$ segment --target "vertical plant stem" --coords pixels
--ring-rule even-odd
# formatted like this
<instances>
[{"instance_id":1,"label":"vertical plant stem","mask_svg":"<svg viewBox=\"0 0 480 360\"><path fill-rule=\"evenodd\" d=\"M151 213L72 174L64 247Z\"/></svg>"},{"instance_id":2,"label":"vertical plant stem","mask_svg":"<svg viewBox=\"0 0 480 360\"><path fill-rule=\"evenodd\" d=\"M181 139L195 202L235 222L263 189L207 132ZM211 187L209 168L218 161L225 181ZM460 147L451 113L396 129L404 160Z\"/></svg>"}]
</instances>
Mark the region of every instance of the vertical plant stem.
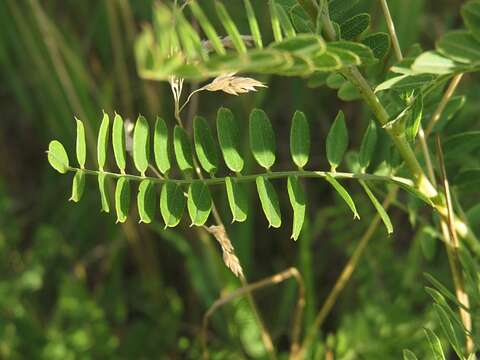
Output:
<instances>
[{"instance_id":1,"label":"vertical plant stem","mask_svg":"<svg viewBox=\"0 0 480 360\"><path fill-rule=\"evenodd\" d=\"M337 279L333 288L328 295L319 311L300 348L294 359L299 360L303 359L315 338L321 326L329 313L354 272L358 263L368 244L378 227L381 219L378 213L373 219L364 234L355 248L353 253L344 267L340 275ZM387 210L394 201L398 192L398 187L394 187L388 194L383 203L383 207Z\"/></svg>"},{"instance_id":2,"label":"vertical plant stem","mask_svg":"<svg viewBox=\"0 0 480 360\"><path fill-rule=\"evenodd\" d=\"M441 173L448 214L447 222L442 222L442 227L445 234L446 246L452 273L455 288L456 296L459 302L467 308L469 308L469 299L465 289L463 274L461 270L461 266L459 252L460 244L455 230L453 209L449 185L445 167L443 152L441 144L440 138L437 134L436 139L436 144L437 152ZM472 328L472 322L470 313L461 307L459 309L460 317L463 325L467 331L466 338L466 349L469 355L473 352L474 346L473 340L470 335Z\"/></svg>"},{"instance_id":3,"label":"vertical plant stem","mask_svg":"<svg viewBox=\"0 0 480 360\"><path fill-rule=\"evenodd\" d=\"M387 0L380 0L381 5L382 9L387 25L388 30L392 41L392 46L394 50L397 61L399 61L403 60L403 57L398 38L396 33L394 24L387 2Z\"/></svg>"}]
</instances>

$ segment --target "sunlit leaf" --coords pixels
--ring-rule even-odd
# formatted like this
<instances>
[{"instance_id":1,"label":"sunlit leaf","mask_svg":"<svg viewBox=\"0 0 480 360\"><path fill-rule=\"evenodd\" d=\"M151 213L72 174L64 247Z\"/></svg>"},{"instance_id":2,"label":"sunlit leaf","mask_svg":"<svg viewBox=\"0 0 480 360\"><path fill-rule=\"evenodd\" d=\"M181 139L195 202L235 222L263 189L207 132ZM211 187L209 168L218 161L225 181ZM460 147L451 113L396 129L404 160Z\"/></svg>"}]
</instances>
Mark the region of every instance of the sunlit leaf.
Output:
<instances>
[{"instance_id":1,"label":"sunlit leaf","mask_svg":"<svg viewBox=\"0 0 480 360\"><path fill-rule=\"evenodd\" d=\"M370 121L369 125L362 139L359 156L359 164L362 169L366 169L369 165L372 158L374 154L377 141L377 129L376 125L374 121Z\"/></svg>"},{"instance_id":2,"label":"sunlit leaf","mask_svg":"<svg viewBox=\"0 0 480 360\"><path fill-rule=\"evenodd\" d=\"M155 211L155 193L154 184L149 180L142 180L140 183L138 192L137 197L137 205L138 211L140 218L140 223L151 223L154 217Z\"/></svg>"},{"instance_id":3,"label":"sunlit leaf","mask_svg":"<svg viewBox=\"0 0 480 360\"><path fill-rule=\"evenodd\" d=\"M240 142L238 125L236 123L232 112L226 108L219 108L217 115L217 134L223 156L226 164L229 169L236 172L240 172L243 168L244 162L240 152Z\"/></svg>"},{"instance_id":4,"label":"sunlit leaf","mask_svg":"<svg viewBox=\"0 0 480 360\"><path fill-rule=\"evenodd\" d=\"M83 194L85 186L85 175L84 171L78 169L75 173L72 184L72 189L71 196L69 200L75 202L79 202Z\"/></svg>"},{"instance_id":5,"label":"sunlit leaf","mask_svg":"<svg viewBox=\"0 0 480 360\"><path fill-rule=\"evenodd\" d=\"M48 154L48 160L51 166L60 173L64 174L68 171L69 167L69 159L65 149L63 145L57 140L54 140L49 143Z\"/></svg>"},{"instance_id":6,"label":"sunlit leaf","mask_svg":"<svg viewBox=\"0 0 480 360\"><path fill-rule=\"evenodd\" d=\"M393 226L389 217L387 213L380 202L378 201L372 192L364 181L360 181L360 183L364 189L381 218L386 228L388 234L390 235L393 231Z\"/></svg>"},{"instance_id":7,"label":"sunlit leaf","mask_svg":"<svg viewBox=\"0 0 480 360\"><path fill-rule=\"evenodd\" d=\"M115 114L113 125L112 134L112 140L115 159L116 163L122 174L125 173L126 163L125 152L126 150L124 125L122 117L118 114Z\"/></svg>"},{"instance_id":8,"label":"sunlit leaf","mask_svg":"<svg viewBox=\"0 0 480 360\"><path fill-rule=\"evenodd\" d=\"M76 120L77 129L76 140L76 150L77 160L81 169L85 168L86 156L86 144L85 131L84 127L83 122L77 119Z\"/></svg>"},{"instance_id":9,"label":"sunlit leaf","mask_svg":"<svg viewBox=\"0 0 480 360\"><path fill-rule=\"evenodd\" d=\"M174 129L174 149L177 162L179 167L182 172L191 172L193 169L193 160L192 149L190 141L187 134L184 129L177 125Z\"/></svg>"},{"instance_id":10,"label":"sunlit leaf","mask_svg":"<svg viewBox=\"0 0 480 360\"><path fill-rule=\"evenodd\" d=\"M117 217L117 223L124 223L126 220L128 215L130 203L130 181L125 177L120 177L117 181L115 193L115 205Z\"/></svg>"},{"instance_id":11,"label":"sunlit leaf","mask_svg":"<svg viewBox=\"0 0 480 360\"><path fill-rule=\"evenodd\" d=\"M106 188L106 174L104 173L99 173L98 176L98 185L100 194L101 204L101 211L108 213L110 212L110 210L108 198Z\"/></svg>"},{"instance_id":12,"label":"sunlit leaf","mask_svg":"<svg viewBox=\"0 0 480 360\"><path fill-rule=\"evenodd\" d=\"M140 115L137 120L135 126L133 136L133 145L132 149L133 153L133 158L135 166L142 176L144 176L149 164L149 126L147 121L144 116Z\"/></svg>"},{"instance_id":13,"label":"sunlit leaf","mask_svg":"<svg viewBox=\"0 0 480 360\"><path fill-rule=\"evenodd\" d=\"M157 117L155 125L154 140L154 156L156 165L162 174L165 174L169 172L171 166L170 159L169 145L168 136L168 130L165 122L161 117Z\"/></svg>"},{"instance_id":14,"label":"sunlit leaf","mask_svg":"<svg viewBox=\"0 0 480 360\"><path fill-rule=\"evenodd\" d=\"M329 131L326 141L326 148L327 158L330 164L332 171L335 171L338 166L341 162L343 158L345 152L348 146L348 134L346 126L343 112L339 111Z\"/></svg>"},{"instance_id":15,"label":"sunlit leaf","mask_svg":"<svg viewBox=\"0 0 480 360\"><path fill-rule=\"evenodd\" d=\"M109 117L104 111L102 120L99 131L97 145L97 154L99 169L101 171L103 171L106 161L108 142Z\"/></svg>"},{"instance_id":16,"label":"sunlit leaf","mask_svg":"<svg viewBox=\"0 0 480 360\"><path fill-rule=\"evenodd\" d=\"M191 221L192 221L192 225L200 226L204 225L208 218L210 214L212 206L212 200L210 192L208 187L205 183L201 182L195 182L190 185L188 193L188 197L187 206Z\"/></svg>"},{"instance_id":17,"label":"sunlit leaf","mask_svg":"<svg viewBox=\"0 0 480 360\"><path fill-rule=\"evenodd\" d=\"M225 177L225 183L229 205L232 215L232 222L236 221L241 222L245 221L247 218L248 204L248 200L247 193L245 188L245 184L238 182L230 177Z\"/></svg>"},{"instance_id":18,"label":"sunlit leaf","mask_svg":"<svg viewBox=\"0 0 480 360\"><path fill-rule=\"evenodd\" d=\"M329 182L346 203L351 210L354 216L354 218L360 219L360 217L357 211L354 203L353 200L347 191L335 178L330 175L327 174L326 178L325 178L327 182Z\"/></svg>"},{"instance_id":19,"label":"sunlit leaf","mask_svg":"<svg viewBox=\"0 0 480 360\"><path fill-rule=\"evenodd\" d=\"M260 200L263 211L269 223L269 227L279 228L281 225L281 215L278 197L275 190L273 186L269 180L262 176L258 176L256 179L257 190Z\"/></svg>"},{"instance_id":20,"label":"sunlit leaf","mask_svg":"<svg viewBox=\"0 0 480 360\"><path fill-rule=\"evenodd\" d=\"M293 222L291 239L297 240L302 229L305 217L306 205L305 197L304 192L300 183L298 177L292 176L288 176L287 188L290 201L293 211Z\"/></svg>"},{"instance_id":21,"label":"sunlit leaf","mask_svg":"<svg viewBox=\"0 0 480 360\"><path fill-rule=\"evenodd\" d=\"M303 168L307 163L309 159L310 145L310 134L309 125L304 113L299 111L296 111L293 117L292 122L290 136L290 150L292 158L294 162L299 168Z\"/></svg>"},{"instance_id":22,"label":"sunlit leaf","mask_svg":"<svg viewBox=\"0 0 480 360\"><path fill-rule=\"evenodd\" d=\"M180 221L182 217L185 205L186 199L182 187L172 182L166 182L163 186L161 191L160 202L160 208L162 216L166 227L173 227L177 226Z\"/></svg>"},{"instance_id":23,"label":"sunlit leaf","mask_svg":"<svg viewBox=\"0 0 480 360\"><path fill-rule=\"evenodd\" d=\"M249 127L250 133L250 144L253 155L257 162L264 168L268 169L275 163L275 134L269 119L265 112L259 109L254 109L250 115Z\"/></svg>"},{"instance_id":24,"label":"sunlit leaf","mask_svg":"<svg viewBox=\"0 0 480 360\"><path fill-rule=\"evenodd\" d=\"M437 53L438 52L429 51L422 54L416 58L411 66L412 70L416 73L425 73L441 75L452 73L458 69L457 64L453 61Z\"/></svg>"},{"instance_id":25,"label":"sunlit leaf","mask_svg":"<svg viewBox=\"0 0 480 360\"><path fill-rule=\"evenodd\" d=\"M207 121L204 117L196 116L194 120L194 140L196 153L200 164L207 173L214 174L218 167L218 155L216 145L211 132Z\"/></svg>"}]
</instances>

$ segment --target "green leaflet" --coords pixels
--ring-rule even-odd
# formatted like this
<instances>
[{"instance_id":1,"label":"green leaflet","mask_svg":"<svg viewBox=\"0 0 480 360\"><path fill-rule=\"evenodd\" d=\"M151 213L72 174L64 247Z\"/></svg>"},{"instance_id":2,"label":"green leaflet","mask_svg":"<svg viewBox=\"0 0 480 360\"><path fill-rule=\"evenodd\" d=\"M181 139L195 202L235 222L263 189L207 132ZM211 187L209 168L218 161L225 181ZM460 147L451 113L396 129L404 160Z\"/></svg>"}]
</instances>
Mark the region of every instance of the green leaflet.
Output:
<instances>
[{"instance_id":1,"label":"green leaflet","mask_svg":"<svg viewBox=\"0 0 480 360\"><path fill-rule=\"evenodd\" d=\"M140 115L137 120L135 126L133 136L133 144L132 146L133 158L136 169L140 172L141 176L144 176L149 164L149 126L147 121L144 116Z\"/></svg>"},{"instance_id":2,"label":"green leaflet","mask_svg":"<svg viewBox=\"0 0 480 360\"><path fill-rule=\"evenodd\" d=\"M293 176L289 176L287 183L287 188L290 201L293 211L293 220L292 233L291 237L296 241L297 240L302 229L305 217L306 205L305 200L305 196L301 185L299 181L298 177Z\"/></svg>"},{"instance_id":3,"label":"green leaflet","mask_svg":"<svg viewBox=\"0 0 480 360\"><path fill-rule=\"evenodd\" d=\"M374 56L378 59L383 59L389 53L391 44L390 37L387 33L381 32L376 32L378 33L373 33L366 36L362 41L363 44L369 47L372 51Z\"/></svg>"},{"instance_id":4,"label":"green leaflet","mask_svg":"<svg viewBox=\"0 0 480 360\"><path fill-rule=\"evenodd\" d=\"M130 202L130 181L125 177L120 177L117 181L115 193L115 205L117 217L117 223L123 223L127 220L129 210Z\"/></svg>"},{"instance_id":5,"label":"green leaflet","mask_svg":"<svg viewBox=\"0 0 480 360\"><path fill-rule=\"evenodd\" d=\"M423 328L431 348L433 356L433 360L445 360L445 357L441 343L439 339L435 333L431 330L427 328Z\"/></svg>"},{"instance_id":6,"label":"green leaflet","mask_svg":"<svg viewBox=\"0 0 480 360\"><path fill-rule=\"evenodd\" d=\"M326 84L329 88L334 89L340 89L340 88L346 81L346 79L341 74L337 73L330 73L326 79Z\"/></svg>"},{"instance_id":7,"label":"green leaflet","mask_svg":"<svg viewBox=\"0 0 480 360\"><path fill-rule=\"evenodd\" d=\"M282 41L283 37L279 20L278 15L276 4L274 0L269 0L268 2L270 13L272 28L274 39L277 43L278 42Z\"/></svg>"},{"instance_id":8,"label":"green leaflet","mask_svg":"<svg viewBox=\"0 0 480 360\"><path fill-rule=\"evenodd\" d=\"M154 140L154 156L156 165L162 174L168 173L171 167L170 158L169 148L168 143L168 130L167 126L165 122L161 117L157 117L155 125Z\"/></svg>"},{"instance_id":9,"label":"green leaflet","mask_svg":"<svg viewBox=\"0 0 480 360\"><path fill-rule=\"evenodd\" d=\"M205 34L212 44L213 49L219 54L225 54L225 50L223 46L220 38L212 25L201 8L196 1L190 1L189 4L193 14L198 21L198 22Z\"/></svg>"},{"instance_id":10,"label":"green leaflet","mask_svg":"<svg viewBox=\"0 0 480 360\"><path fill-rule=\"evenodd\" d=\"M97 143L97 155L99 170L103 171L106 161L108 142L109 117L104 111L102 120L99 131Z\"/></svg>"},{"instance_id":11,"label":"green leaflet","mask_svg":"<svg viewBox=\"0 0 480 360\"><path fill-rule=\"evenodd\" d=\"M351 82L347 81L345 81L338 90L337 95L341 100L346 101L351 101L356 100L361 98L361 94L360 93L357 89Z\"/></svg>"},{"instance_id":12,"label":"green leaflet","mask_svg":"<svg viewBox=\"0 0 480 360\"><path fill-rule=\"evenodd\" d=\"M247 51L246 47L237 28L233 22L233 21L225 7L222 3L217 1L215 4L218 16L223 26L231 39L234 46L239 53L246 53Z\"/></svg>"},{"instance_id":13,"label":"green leaflet","mask_svg":"<svg viewBox=\"0 0 480 360\"><path fill-rule=\"evenodd\" d=\"M250 135L250 144L253 155L259 165L260 165L268 170L275 163L275 135L268 117L264 111L259 109L254 109L250 115L249 127Z\"/></svg>"},{"instance_id":14,"label":"green leaflet","mask_svg":"<svg viewBox=\"0 0 480 360\"><path fill-rule=\"evenodd\" d=\"M453 61L437 53L438 52L428 51L418 56L414 61L411 67L415 73L425 73L441 75L448 74L454 72L457 68L457 64Z\"/></svg>"},{"instance_id":15,"label":"green leaflet","mask_svg":"<svg viewBox=\"0 0 480 360\"><path fill-rule=\"evenodd\" d=\"M190 141L187 134L184 129L177 125L174 129L174 150L176 159L179 167L181 171L189 173L193 170L193 162L192 149Z\"/></svg>"},{"instance_id":16,"label":"green leaflet","mask_svg":"<svg viewBox=\"0 0 480 360\"><path fill-rule=\"evenodd\" d=\"M115 156L116 163L122 174L126 173L125 172L126 164L126 159L125 150L126 152L125 136L124 123L122 118L119 114L115 114L112 131L112 141L114 153L114 158Z\"/></svg>"},{"instance_id":17,"label":"green leaflet","mask_svg":"<svg viewBox=\"0 0 480 360\"><path fill-rule=\"evenodd\" d=\"M403 352L403 360L418 360L414 353L411 351L407 349L404 349Z\"/></svg>"},{"instance_id":18,"label":"green leaflet","mask_svg":"<svg viewBox=\"0 0 480 360\"><path fill-rule=\"evenodd\" d=\"M191 226L195 225L200 226L204 225L208 218L210 214L212 206L212 200L210 192L208 187L205 183L201 182L195 182L190 185L188 193L188 197L187 206L190 218L192 222Z\"/></svg>"},{"instance_id":19,"label":"green leaflet","mask_svg":"<svg viewBox=\"0 0 480 360\"><path fill-rule=\"evenodd\" d=\"M287 38L295 37L296 33L296 32L289 18L289 17L282 6L278 4L275 4L280 24Z\"/></svg>"},{"instance_id":20,"label":"green leaflet","mask_svg":"<svg viewBox=\"0 0 480 360\"><path fill-rule=\"evenodd\" d=\"M420 88L422 87L434 79L434 76L430 74L418 74L416 75L401 75L387 80L378 85L375 89L375 93L386 90L393 89L401 91L408 91Z\"/></svg>"},{"instance_id":21,"label":"green leaflet","mask_svg":"<svg viewBox=\"0 0 480 360\"><path fill-rule=\"evenodd\" d=\"M251 34L257 48L261 49L263 48L263 44L257 20L252 6L250 0L244 0L244 3L246 11L250 29Z\"/></svg>"},{"instance_id":22,"label":"green leaflet","mask_svg":"<svg viewBox=\"0 0 480 360\"><path fill-rule=\"evenodd\" d=\"M450 344L460 358L464 357L462 350L462 346L457 337L453 326L448 315L441 305L435 303L433 304L435 312L443 330L445 335L447 338Z\"/></svg>"},{"instance_id":23,"label":"green leaflet","mask_svg":"<svg viewBox=\"0 0 480 360\"><path fill-rule=\"evenodd\" d=\"M225 177L225 183L227 194L229 204L232 215L232 222L239 221L237 222L242 222L247 219L248 201L245 186L243 183L240 183L230 177Z\"/></svg>"},{"instance_id":24,"label":"green leaflet","mask_svg":"<svg viewBox=\"0 0 480 360\"><path fill-rule=\"evenodd\" d=\"M451 31L443 35L436 43L437 50L444 55L449 57L454 60L463 63L469 64L478 62L480 58L480 41L475 38L469 31L461 30L454 31Z\"/></svg>"},{"instance_id":25,"label":"green leaflet","mask_svg":"<svg viewBox=\"0 0 480 360\"><path fill-rule=\"evenodd\" d=\"M186 201L183 190L180 186L176 184L171 182L166 182L162 188L160 199L160 209L163 219L165 223L165 227L176 227L181 220L185 205L185 201Z\"/></svg>"},{"instance_id":26,"label":"green leaflet","mask_svg":"<svg viewBox=\"0 0 480 360\"><path fill-rule=\"evenodd\" d=\"M349 207L353 213L355 220L355 218L360 219L360 217L357 211L354 203L353 200L347 191L335 178L330 175L327 174L326 178L325 178L327 182L329 182L343 199Z\"/></svg>"},{"instance_id":27,"label":"green leaflet","mask_svg":"<svg viewBox=\"0 0 480 360\"><path fill-rule=\"evenodd\" d=\"M290 136L290 150L292 158L295 164L301 169L306 165L309 159L310 145L310 134L309 125L304 113L299 111L296 111L293 117L292 122Z\"/></svg>"},{"instance_id":28,"label":"green leaflet","mask_svg":"<svg viewBox=\"0 0 480 360\"><path fill-rule=\"evenodd\" d=\"M388 235L392 234L393 232L393 226L389 217L387 213L380 202L378 201L365 182L361 180L360 183L364 189L371 201L381 218L386 228Z\"/></svg>"},{"instance_id":29,"label":"green leaflet","mask_svg":"<svg viewBox=\"0 0 480 360\"><path fill-rule=\"evenodd\" d=\"M368 65L376 63L378 61L374 55L373 51L367 46L363 44L349 41L337 41L328 43L328 50L339 56L346 64L349 61L344 57L348 55L350 58L352 55L357 58L354 63L357 65Z\"/></svg>"},{"instance_id":30,"label":"green leaflet","mask_svg":"<svg viewBox=\"0 0 480 360\"><path fill-rule=\"evenodd\" d=\"M72 184L72 189L71 196L69 200L75 202L79 202L83 194L85 186L85 173L81 170L77 170L74 176Z\"/></svg>"},{"instance_id":31,"label":"green leaflet","mask_svg":"<svg viewBox=\"0 0 480 360\"><path fill-rule=\"evenodd\" d=\"M256 181L257 191L259 196L263 211L269 223L269 227L279 228L281 225L281 215L278 198L274 188L270 181L262 176L257 176Z\"/></svg>"},{"instance_id":32,"label":"green leaflet","mask_svg":"<svg viewBox=\"0 0 480 360\"><path fill-rule=\"evenodd\" d=\"M219 164L218 155L215 143L207 121L204 117L196 116L193 123L194 129L194 140L196 153L199 161L203 169L208 173L213 175L216 171Z\"/></svg>"},{"instance_id":33,"label":"green leaflet","mask_svg":"<svg viewBox=\"0 0 480 360\"><path fill-rule=\"evenodd\" d=\"M331 19L337 22L341 21L358 2L360 0L332 0L328 2L328 8Z\"/></svg>"},{"instance_id":34,"label":"green leaflet","mask_svg":"<svg viewBox=\"0 0 480 360\"><path fill-rule=\"evenodd\" d=\"M217 113L217 134L223 156L226 164L229 169L235 172L241 172L244 165L244 161L241 155L240 148L240 143L239 130L236 122L235 122L233 113L229 109L221 107Z\"/></svg>"},{"instance_id":35,"label":"green leaflet","mask_svg":"<svg viewBox=\"0 0 480 360\"><path fill-rule=\"evenodd\" d=\"M421 92L419 92L411 109L407 118L405 126L405 134L408 141L414 142L416 136L419 130L423 113L423 96Z\"/></svg>"},{"instance_id":36,"label":"green leaflet","mask_svg":"<svg viewBox=\"0 0 480 360\"><path fill-rule=\"evenodd\" d=\"M329 131L326 141L326 148L327 158L330 164L332 172L335 172L336 169L341 162L348 145L348 134L346 126L343 112L339 111Z\"/></svg>"},{"instance_id":37,"label":"green leaflet","mask_svg":"<svg viewBox=\"0 0 480 360\"><path fill-rule=\"evenodd\" d=\"M346 21L340 25L341 33L341 38L346 40L350 40L354 39L359 36L367 30L370 24L370 15L366 13L362 13L354 16Z\"/></svg>"},{"instance_id":38,"label":"green leaflet","mask_svg":"<svg viewBox=\"0 0 480 360\"><path fill-rule=\"evenodd\" d=\"M462 7L461 12L464 22L467 27L472 33L476 39L480 41L480 1L467 1Z\"/></svg>"},{"instance_id":39,"label":"green leaflet","mask_svg":"<svg viewBox=\"0 0 480 360\"><path fill-rule=\"evenodd\" d=\"M137 205L140 218L139 223L151 223L154 218L155 210L155 189L153 183L149 180L142 180L139 186L137 197Z\"/></svg>"},{"instance_id":40,"label":"green leaflet","mask_svg":"<svg viewBox=\"0 0 480 360\"><path fill-rule=\"evenodd\" d=\"M375 121L371 120L368 126L362 139L359 156L359 164L362 170L365 170L369 165L374 153L377 141L377 130L376 126Z\"/></svg>"},{"instance_id":41,"label":"green leaflet","mask_svg":"<svg viewBox=\"0 0 480 360\"><path fill-rule=\"evenodd\" d=\"M109 202L108 199L106 189L106 177L105 173L99 173L97 178L98 180L98 185L100 194L101 202L101 211L108 213L110 212Z\"/></svg>"},{"instance_id":42,"label":"green leaflet","mask_svg":"<svg viewBox=\"0 0 480 360\"><path fill-rule=\"evenodd\" d=\"M57 140L54 140L49 143L48 154L48 160L51 166L60 173L64 174L68 171L69 167L69 159L65 149L63 145Z\"/></svg>"},{"instance_id":43,"label":"green leaflet","mask_svg":"<svg viewBox=\"0 0 480 360\"><path fill-rule=\"evenodd\" d=\"M77 119L76 120L77 129L76 144L76 152L77 158L80 168L84 168L85 167L86 157L86 145L85 132L83 122Z\"/></svg>"}]
</instances>

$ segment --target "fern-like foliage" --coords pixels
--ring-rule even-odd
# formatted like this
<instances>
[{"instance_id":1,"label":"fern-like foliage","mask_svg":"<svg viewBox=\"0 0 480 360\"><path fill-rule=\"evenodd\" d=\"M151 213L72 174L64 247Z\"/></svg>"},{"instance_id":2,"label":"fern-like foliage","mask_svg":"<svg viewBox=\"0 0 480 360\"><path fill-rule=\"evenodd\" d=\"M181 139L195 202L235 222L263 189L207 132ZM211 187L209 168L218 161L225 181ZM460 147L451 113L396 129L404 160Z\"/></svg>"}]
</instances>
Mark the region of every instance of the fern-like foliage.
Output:
<instances>
[{"instance_id":1,"label":"fern-like foliage","mask_svg":"<svg viewBox=\"0 0 480 360\"><path fill-rule=\"evenodd\" d=\"M248 20L250 33L242 34L233 20L224 4L217 1L215 7L218 19L222 25L223 29L216 29L213 24L201 7L199 1L189 1L187 7L180 9L159 4L154 12L153 26L145 28L136 43L136 56L138 71L141 77L154 80L165 80L172 76L188 79L203 79L231 72L248 72L274 74L293 76L307 76L315 73L336 71L348 66L373 64L388 51L389 42L388 35L380 33L365 37L363 43L351 41L362 36L369 24L370 18L364 16L356 18L337 28L344 36L343 40L326 43L319 34L318 25L311 21L300 6L289 9L279 5L273 0L269 0L268 8L273 36L273 41L266 45L262 32L266 34L266 29L260 29L254 10L249 0L244 0L244 5ZM203 40L186 19L187 11L199 24L208 40Z\"/></svg>"},{"instance_id":2,"label":"fern-like foliage","mask_svg":"<svg viewBox=\"0 0 480 360\"><path fill-rule=\"evenodd\" d=\"M123 119L116 113L111 127L109 114L104 113L97 139L97 156L98 170L86 169L86 140L82 122L77 120L76 154L78 166L71 165L66 150L60 142L55 140L50 143L48 153L49 163L60 173L74 172L71 200L77 203L81 199L85 186L86 175L93 175L97 177L102 210L109 213L111 204L106 187L108 178L116 179L114 206L118 222L124 222L128 218L133 183L139 183L136 199L140 222L149 223L153 221L157 212L156 189L160 187L159 208L165 227L175 227L180 221L186 206L192 225L203 226L209 217L212 207L211 185L223 185L226 191L233 221L244 222L248 216L245 188L246 183L255 182L263 211L270 226L277 228L282 224L279 198L271 181L278 179L287 179L287 190L293 211L292 238L297 239L302 228L306 209L306 201L300 178L321 178L330 183L346 203L355 217L359 218L353 199L339 180L344 179L355 179L359 181L381 216L389 233L393 231L390 219L366 184L371 181L385 181L394 183L419 196L409 179L391 176L384 176L364 173L374 150L376 138L375 128L369 127L365 134L360 153L360 165L358 173L336 172L337 168L341 163L348 144L348 136L343 113L339 111L326 140L326 154L331 167L330 171L305 170L309 160L310 150L310 137L309 124L304 114L297 111L292 120L290 143L291 157L297 169L289 171L274 171L276 156L275 134L268 116L263 110L255 109L251 112L249 122L250 149L255 160L266 171L255 174L243 174L244 156L240 150L239 128L230 109L220 108L216 116L217 142L205 118L197 116L194 120L193 140L178 124L173 130L173 139L163 118L157 118L152 135L147 119L142 116L138 117L133 131L131 151L127 152ZM110 133L117 172L106 170L110 143ZM128 157L131 158L137 174L127 173ZM197 163L203 170L198 178L194 178ZM177 166L175 169L170 155L172 146ZM228 169L220 174L222 157ZM148 170L158 176L147 176ZM182 178L173 178L173 174L180 174Z\"/></svg>"}]
</instances>

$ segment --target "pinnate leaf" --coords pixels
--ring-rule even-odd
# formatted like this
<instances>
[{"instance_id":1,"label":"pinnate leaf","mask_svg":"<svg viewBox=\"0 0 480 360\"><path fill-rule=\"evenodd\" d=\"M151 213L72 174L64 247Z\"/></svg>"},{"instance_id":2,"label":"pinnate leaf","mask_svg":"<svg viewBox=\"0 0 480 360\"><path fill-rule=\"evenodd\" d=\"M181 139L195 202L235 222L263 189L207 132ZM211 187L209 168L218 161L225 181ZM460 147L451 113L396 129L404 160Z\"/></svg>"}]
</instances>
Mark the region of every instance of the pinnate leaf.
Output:
<instances>
[{"instance_id":1,"label":"pinnate leaf","mask_svg":"<svg viewBox=\"0 0 480 360\"><path fill-rule=\"evenodd\" d=\"M263 211L269 223L269 227L279 228L281 225L281 215L278 197L273 186L269 180L262 176L258 176L256 179L257 190L260 200Z\"/></svg>"},{"instance_id":2,"label":"pinnate leaf","mask_svg":"<svg viewBox=\"0 0 480 360\"><path fill-rule=\"evenodd\" d=\"M99 169L101 171L103 171L106 161L108 142L109 117L107 113L104 112L99 131L97 143L97 154Z\"/></svg>"},{"instance_id":3,"label":"pinnate leaf","mask_svg":"<svg viewBox=\"0 0 480 360\"><path fill-rule=\"evenodd\" d=\"M149 126L147 121L144 116L140 115L137 120L135 126L133 136L133 158L135 166L142 176L144 176L149 164Z\"/></svg>"},{"instance_id":4,"label":"pinnate leaf","mask_svg":"<svg viewBox=\"0 0 480 360\"><path fill-rule=\"evenodd\" d=\"M218 167L218 155L215 143L213 137L206 119L197 115L194 120L194 140L196 153L199 161L204 170L208 173L213 174L215 173Z\"/></svg>"},{"instance_id":5,"label":"pinnate leaf","mask_svg":"<svg viewBox=\"0 0 480 360\"><path fill-rule=\"evenodd\" d=\"M240 147L239 129L234 119L233 113L228 109L223 107L218 110L217 117L217 134L223 156L226 164L229 169L235 172L239 172L243 169L244 161L241 155Z\"/></svg>"},{"instance_id":6,"label":"pinnate leaf","mask_svg":"<svg viewBox=\"0 0 480 360\"><path fill-rule=\"evenodd\" d=\"M269 169L275 163L275 135L272 126L268 117L264 111L259 109L254 109L250 115L249 127L250 131L250 144L253 155L257 162L264 168Z\"/></svg>"},{"instance_id":7,"label":"pinnate leaf","mask_svg":"<svg viewBox=\"0 0 480 360\"><path fill-rule=\"evenodd\" d=\"M139 190L137 196L137 206L140 218L140 223L151 223L154 217L155 209L155 190L153 184L150 180L142 180L139 186Z\"/></svg>"},{"instance_id":8,"label":"pinnate leaf","mask_svg":"<svg viewBox=\"0 0 480 360\"><path fill-rule=\"evenodd\" d=\"M212 200L210 192L208 187L205 183L197 181L192 183L189 188L187 206L188 210L192 223L191 225L201 226L205 224L210 214L212 206Z\"/></svg>"},{"instance_id":9,"label":"pinnate leaf","mask_svg":"<svg viewBox=\"0 0 480 360\"><path fill-rule=\"evenodd\" d=\"M117 217L117 223L123 223L127 220L129 210L131 193L130 186L130 181L125 177L120 177L117 181L115 193L115 205Z\"/></svg>"},{"instance_id":10,"label":"pinnate leaf","mask_svg":"<svg viewBox=\"0 0 480 360\"><path fill-rule=\"evenodd\" d=\"M83 122L77 119L76 120L77 129L76 140L76 150L77 160L81 169L85 168L86 156L86 144L85 131L84 127Z\"/></svg>"},{"instance_id":11,"label":"pinnate leaf","mask_svg":"<svg viewBox=\"0 0 480 360\"><path fill-rule=\"evenodd\" d=\"M65 174L69 169L69 159L65 149L63 145L57 140L54 140L49 143L48 154L48 160L51 166L60 173Z\"/></svg>"},{"instance_id":12,"label":"pinnate leaf","mask_svg":"<svg viewBox=\"0 0 480 360\"><path fill-rule=\"evenodd\" d=\"M187 134L184 129L177 125L174 129L174 149L177 162L181 171L185 173L190 173L193 169L193 160L192 149L190 141Z\"/></svg>"},{"instance_id":13,"label":"pinnate leaf","mask_svg":"<svg viewBox=\"0 0 480 360\"><path fill-rule=\"evenodd\" d=\"M341 162L348 145L348 134L346 126L343 112L339 111L329 131L326 142L326 146L327 158L330 164L333 173Z\"/></svg>"},{"instance_id":14,"label":"pinnate leaf","mask_svg":"<svg viewBox=\"0 0 480 360\"><path fill-rule=\"evenodd\" d=\"M169 172L171 165L170 161L170 157L168 135L168 129L166 124L163 118L157 117L155 125L154 140L154 156L156 165L162 174L165 174Z\"/></svg>"},{"instance_id":15,"label":"pinnate leaf","mask_svg":"<svg viewBox=\"0 0 480 360\"><path fill-rule=\"evenodd\" d=\"M181 220L185 205L186 200L184 194L182 187L172 182L166 182L162 188L161 192L160 201L160 208L163 219L166 227L175 227Z\"/></svg>"},{"instance_id":16,"label":"pinnate leaf","mask_svg":"<svg viewBox=\"0 0 480 360\"><path fill-rule=\"evenodd\" d=\"M302 229L305 217L306 205L305 197L304 192L300 183L298 177L293 176L289 176L287 183L287 188L290 201L293 211L293 222L291 239L297 240Z\"/></svg>"},{"instance_id":17,"label":"pinnate leaf","mask_svg":"<svg viewBox=\"0 0 480 360\"><path fill-rule=\"evenodd\" d=\"M309 125L304 113L299 111L296 111L293 117L292 122L290 136L290 150L292 158L294 162L299 168L303 168L307 163L309 159L310 145L310 134Z\"/></svg>"},{"instance_id":18,"label":"pinnate leaf","mask_svg":"<svg viewBox=\"0 0 480 360\"><path fill-rule=\"evenodd\" d=\"M245 221L247 218L248 204L247 193L244 184L235 180L230 177L225 177L225 183L229 205L232 215L232 222L236 221L241 222Z\"/></svg>"}]
</instances>

